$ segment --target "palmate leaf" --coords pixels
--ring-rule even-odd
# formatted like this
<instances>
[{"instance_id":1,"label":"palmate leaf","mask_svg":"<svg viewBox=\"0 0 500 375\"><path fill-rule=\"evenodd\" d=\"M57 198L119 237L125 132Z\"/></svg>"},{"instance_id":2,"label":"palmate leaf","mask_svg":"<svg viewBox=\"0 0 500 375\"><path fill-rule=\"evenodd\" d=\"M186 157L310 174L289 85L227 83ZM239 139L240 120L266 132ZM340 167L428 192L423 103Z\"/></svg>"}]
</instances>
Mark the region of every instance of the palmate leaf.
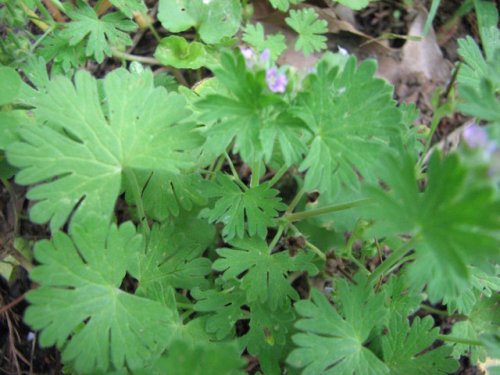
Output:
<instances>
[{"instance_id":1,"label":"palmate leaf","mask_svg":"<svg viewBox=\"0 0 500 375\"><path fill-rule=\"evenodd\" d=\"M208 219L211 223L216 222L220 222L224 224L223 235L229 240L235 237L243 238L247 232L251 236L257 236L261 238L265 238L267 233L267 228L275 225L275 219L280 211L286 210L286 205L277 197L278 191L270 187L269 184L262 184L256 187L252 187L246 190L242 190L231 178L223 174L217 174L216 184L208 187L205 193L208 197L216 197L217 199L213 208L206 208L201 211L201 216Z\"/></svg>"},{"instance_id":2,"label":"palmate leaf","mask_svg":"<svg viewBox=\"0 0 500 375\"><path fill-rule=\"evenodd\" d=\"M293 341L298 347L291 352L287 359L287 363L298 368L304 368L302 375L340 374L351 375L368 375L389 374L389 369L373 352L364 345L374 327L384 319L383 294L374 295L366 284L359 279L358 285L350 286L344 279L337 282L338 294L336 301L340 306L342 316L317 289L311 289L311 300L301 300L295 304L295 309L301 317L294 326L302 333L297 333L292 337Z\"/></svg>"},{"instance_id":3,"label":"palmate leaf","mask_svg":"<svg viewBox=\"0 0 500 375\"><path fill-rule=\"evenodd\" d=\"M407 155L390 156L385 159L387 168L381 176L389 188L389 193L378 187L369 188L368 192L376 203L368 207L369 215L375 219L375 235L408 234L413 235L413 246L416 252L416 261L409 266L408 272L411 285L417 289L422 288L427 282L427 292L431 301L436 302L444 297L459 297L470 282L470 271L468 266L487 267L500 256L498 249L500 221L500 202L488 177L482 177L462 164L457 153L443 158L439 153L435 153L430 160L428 168L428 183L424 192L420 193L412 159Z\"/></svg>"},{"instance_id":4,"label":"palmate leaf","mask_svg":"<svg viewBox=\"0 0 500 375\"><path fill-rule=\"evenodd\" d=\"M57 345L62 351L63 361L72 362L75 369L82 374L121 368L126 365L133 369L142 367L168 344L175 316L172 310L157 302L129 294L119 289L123 279L132 262L144 250L144 243L131 223L122 224L119 228L114 225L108 227L108 222L97 217L89 217L84 225L73 224L71 237L61 232L55 233L51 241L43 240L35 245L35 257L40 264L31 273L31 278L41 286L30 292L26 298L31 304L25 315L25 321L35 329L41 330L40 341L42 346Z\"/></svg>"},{"instance_id":5,"label":"palmate leaf","mask_svg":"<svg viewBox=\"0 0 500 375\"><path fill-rule=\"evenodd\" d=\"M452 373L458 369L458 363L451 356L452 348L448 346L441 346L432 350L427 350L437 339L439 332L439 327L433 328L434 324L433 320L429 315L422 320L417 316L410 327L406 317L402 317L397 314L393 314L388 327L387 334L382 337L382 344L384 361L390 369L390 375L404 375L408 374L417 375L430 375L447 374Z\"/></svg>"},{"instance_id":6,"label":"palmate leaf","mask_svg":"<svg viewBox=\"0 0 500 375\"><path fill-rule=\"evenodd\" d=\"M234 139L234 151L239 152L243 160L251 166L263 159L268 163L278 142L286 164L290 165L300 160L301 156L306 150L303 138L304 129L303 123L286 111L287 107L282 97L269 91L265 82L264 71L253 73L247 70L245 61L241 53L233 53L226 51L221 54L221 68L215 70L215 75L219 82L229 91L231 95L210 94L197 102L196 106L200 111L200 121L206 125L203 131L207 139L203 149L215 156L222 154Z\"/></svg>"},{"instance_id":7,"label":"palmate leaf","mask_svg":"<svg viewBox=\"0 0 500 375\"><path fill-rule=\"evenodd\" d=\"M264 50L269 49L271 53L271 57L273 61L277 59L281 54L287 48L284 35L280 33L269 35L265 35L264 28L261 23L256 23L255 25L249 24L245 27L244 34L242 38L245 42L252 46L255 50L259 52L263 52Z\"/></svg>"},{"instance_id":8,"label":"palmate leaf","mask_svg":"<svg viewBox=\"0 0 500 375\"><path fill-rule=\"evenodd\" d=\"M296 50L302 50L305 55L309 55L313 52L321 51L327 47L326 44L327 38L320 34L325 34L328 30L328 25L327 21L318 19L318 14L311 8L305 8L298 10L291 10L289 17L285 19L286 23L299 34L295 47Z\"/></svg>"},{"instance_id":9,"label":"palmate leaf","mask_svg":"<svg viewBox=\"0 0 500 375\"><path fill-rule=\"evenodd\" d=\"M451 336L465 338L471 340L478 340L482 334L489 334L498 332L500 325L500 298L498 292L487 299L483 296L479 298L468 315L468 319L463 321L456 322L453 326ZM457 343L453 349L453 355L458 359L462 354L470 357L472 362L485 361L488 353L486 348L482 346L473 346Z\"/></svg>"},{"instance_id":10,"label":"palmate leaf","mask_svg":"<svg viewBox=\"0 0 500 375\"><path fill-rule=\"evenodd\" d=\"M235 239L229 242L235 248L221 248L216 250L220 258L213 263L213 269L223 272L223 280L241 279L241 288L245 290L248 302L255 302L266 303L273 310L279 308L286 309L290 304L290 300L296 300L299 296L297 292L290 284L286 277L288 271L307 270L314 274L315 270L310 265L308 261L302 257L290 257L287 252L282 252L271 254L267 244L264 240L256 238L247 238L243 239Z\"/></svg>"},{"instance_id":11,"label":"palmate leaf","mask_svg":"<svg viewBox=\"0 0 500 375\"><path fill-rule=\"evenodd\" d=\"M63 225L74 208L80 202L73 216L73 221L79 220L90 212L95 212L109 219L120 191L123 172L135 170L161 171L176 173L182 168L194 165L187 150L196 148L197 138L190 130L191 125L180 125L176 123L187 115L184 98L175 93L167 94L164 89L153 87L153 74L149 71L132 74L120 69L107 75L102 82L104 107L101 103L97 81L85 72L77 72L73 83L65 77L58 77L48 83L46 90L35 95L30 104L35 107L34 112L39 126L24 127L19 132L24 142L12 144L7 151L9 162L22 169L16 177L17 182L24 185L39 183L27 194L30 199L40 201L33 206L30 216L33 221L39 223L50 221L51 230L55 230Z\"/></svg>"},{"instance_id":12,"label":"palmate leaf","mask_svg":"<svg viewBox=\"0 0 500 375\"><path fill-rule=\"evenodd\" d=\"M191 291L191 295L197 300L193 310L200 312L211 313L206 319L205 328L208 333L214 334L217 340L222 340L235 331L237 321L246 317L245 313L241 307L246 304L246 296L244 291L240 289L236 282L228 281L224 289L220 290L210 289L204 291L196 288Z\"/></svg>"},{"instance_id":13,"label":"palmate leaf","mask_svg":"<svg viewBox=\"0 0 500 375\"><path fill-rule=\"evenodd\" d=\"M82 1L78 1L78 8L74 8L68 7L67 14L73 20L65 25L65 29L59 34L64 38L68 40L71 46L75 46L85 39L86 45L85 54L88 56L93 56L98 63L102 63L105 55L110 57L112 54L111 47L125 47L132 44L132 40L128 33L136 30L137 26L133 21L127 19L120 13L109 13L100 18L96 14L92 7Z\"/></svg>"},{"instance_id":14,"label":"palmate leaf","mask_svg":"<svg viewBox=\"0 0 500 375\"><path fill-rule=\"evenodd\" d=\"M377 159L390 148L388 144L391 137L397 130L401 115L392 98L392 87L384 81L373 77L376 70L376 62L369 60L365 61L356 68L356 59L351 57L341 72L336 68L330 68L326 62L321 62L317 68L317 73L310 76L307 90L299 96L295 112L309 127L313 137L307 157L300 166L300 171L307 171L305 179L305 188L309 190L319 188L321 192L338 192L340 182L352 188L358 188L359 182L358 171L365 180L376 182L377 178Z\"/></svg>"}]
</instances>

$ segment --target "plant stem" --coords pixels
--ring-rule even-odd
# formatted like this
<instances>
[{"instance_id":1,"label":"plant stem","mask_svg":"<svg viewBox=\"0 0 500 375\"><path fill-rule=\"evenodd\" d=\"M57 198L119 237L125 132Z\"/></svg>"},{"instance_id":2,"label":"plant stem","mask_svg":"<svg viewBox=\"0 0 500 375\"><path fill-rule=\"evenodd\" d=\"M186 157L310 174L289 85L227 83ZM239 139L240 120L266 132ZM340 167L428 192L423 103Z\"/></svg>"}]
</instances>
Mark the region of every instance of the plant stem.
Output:
<instances>
[{"instance_id":1,"label":"plant stem","mask_svg":"<svg viewBox=\"0 0 500 375\"><path fill-rule=\"evenodd\" d=\"M358 266L359 270L366 275L368 276L372 273L365 267L365 265L358 260L351 254L348 258L351 261Z\"/></svg>"},{"instance_id":2,"label":"plant stem","mask_svg":"<svg viewBox=\"0 0 500 375\"><path fill-rule=\"evenodd\" d=\"M161 63L156 59L151 57L141 56L134 55L123 52L113 48L112 51L112 55L117 58L120 59L128 61L134 61L150 65L161 65Z\"/></svg>"},{"instance_id":3,"label":"plant stem","mask_svg":"<svg viewBox=\"0 0 500 375\"><path fill-rule=\"evenodd\" d=\"M279 169L269 181L269 185L271 186L275 185L288 170L289 168L288 166L284 165Z\"/></svg>"},{"instance_id":4,"label":"plant stem","mask_svg":"<svg viewBox=\"0 0 500 375\"><path fill-rule=\"evenodd\" d=\"M259 186L260 176L261 164L258 160L255 164L255 166L252 170L250 185L251 188Z\"/></svg>"},{"instance_id":5,"label":"plant stem","mask_svg":"<svg viewBox=\"0 0 500 375\"><path fill-rule=\"evenodd\" d=\"M123 171L128 181L131 188L134 201L135 202L141 224L143 228L146 239L146 242L148 242L150 237L150 229L147 220L139 186L136 176L133 170L129 168L125 168Z\"/></svg>"},{"instance_id":6,"label":"plant stem","mask_svg":"<svg viewBox=\"0 0 500 375\"><path fill-rule=\"evenodd\" d=\"M243 191L247 191L249 189L248 188L241 180L232 161L227 152L224 152L224 155L234 178L236 182L243 190Z\"/></svg>"},{"instance_id":7,"label":"plant stem","mask_svg":"<svg viewBox=\"0 0 500 375\"><path fill-rule=\"evenodd\" d=\"M311 210L293 213L284 213L283 218L290 222L298 221L313 217L335 212L341 211L361 206L368 204L372 202L372 199L366 198L350 202L338 204Z\"/></svg>"},{"instance_id":8,"label":"plant stem","mask_svg":"<svg viewBox=\"0 0 500 375\"><path fill-rule=\"evenodd\" d=\"M291 214L300 201L300 200L305 193L305 188L304 190L303 188L299 190L293 199L288 208L283 216L284 217Z\"/></svg>"},{"instance_id":9,"label":"plant stem","mask_svg":"<svg viewBox=\"0 0 500 375\"><path fill-rule=\"evenodd\" d=\"M176 305L178 308L190 310L194 310L194 305L190 303L188 303L176 302Z\"/></svg>"},{"instance_id":10,"label":"plant stem","mask_svg":"<svg viewBox=\"0 0 500 375\"><path fill-rule=\"evenodd\" d=\"M278 242L282 235L285 228L285 225L281 224L283 225L279 225L278 229L275 235L268 248L268 253L271 254L274 248Z\"/></svg>"},{"instance_id":11,"label":"plant stem","mask_svg":"<svg viewBox=\"0 0 500 375\"><path fill-rule=\"evenodd\" d=\"M370 284L371 283L376 281L387 271L401 259L409 250L412 244L412 239L398 249L393 252L390 257L385 260L382 264L378 266L375 270L370 276L368 280Z\"/></svg>"},{"instance_id":12,"label":"plant stem","mask_svg":"<svg viewBox=\"0 0 500 375\"><path fill-rule=\"evenodd\" d=\"M307 240L306 239L305 244L308 247L315 253L324 261L326 261L326 255L317 247L313 244Z\"/></svg>"},{"instance_id":13,"label":"plant stem","mask_svg":"<svg viewBox=\"0 0 500 375\"><path fill-rule=\"evenodd\" d=\"M483 346L482 342L478 340L473 340L471 339L454 337L446 335L438 335L437 339L441 340L442 341L460 344L463 344L473 346Z\"/></svg>"}]
</instances>

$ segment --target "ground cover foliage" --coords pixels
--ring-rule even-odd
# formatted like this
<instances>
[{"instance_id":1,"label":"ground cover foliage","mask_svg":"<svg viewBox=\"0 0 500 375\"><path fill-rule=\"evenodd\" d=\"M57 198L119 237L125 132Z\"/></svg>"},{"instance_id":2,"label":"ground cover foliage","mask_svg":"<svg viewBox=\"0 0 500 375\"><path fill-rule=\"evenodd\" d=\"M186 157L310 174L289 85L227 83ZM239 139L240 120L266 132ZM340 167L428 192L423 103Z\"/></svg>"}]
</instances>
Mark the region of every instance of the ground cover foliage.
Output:
<instances>
[{"instance_id":1,"label":"ground cover foliage","mask_svg":"<svg viewBox=\"0 0 500 375\"><path fill-rule=\"evenodd\" d=\"M2 276L13 281L24 268L32 280L23 317L36 346L58 348L63 374L351 374L455 374L464 361L489 366L488 373L497 374L500 343L500 189L500 35L496 4L481 0L467 1L462 5L477 20L477 36L458 39L459 57L448 85L436 90L430 127L418 124L418 108L394 100L394 86L377 75L377 60L357 58L340 47L332 51L327 42L332 20L324 18L316 3L281 0L266 2L294 38L267 29L252 14L259 4L236 0L188 0L1 1L0 15L6 31L0 50L0 176L4 187L15 200L17 187L26 186L27 218L22 207L14 207L15 232L2 252ZM472 119L461 131L461 143L450 150L433 143L441 118L458 114ZM300 56L315 56L315 64L307 70L283 63L283 55L292 50ZM46 228L48 235L29 242L18 226L28 221ZM147 32L154 44L154 57L130 54ZM367 8L369 1L342 0L341 4L355 10ZM429 32L439 1L432 2L425 29ZM0 309L3 321L11 322L10 309L23 298ZM9 353L14 370L22 374L18 351ZM122 66L105 65L114 58ZM9 341L15 337L9 324Z\"/></svg>"}]
</instances>

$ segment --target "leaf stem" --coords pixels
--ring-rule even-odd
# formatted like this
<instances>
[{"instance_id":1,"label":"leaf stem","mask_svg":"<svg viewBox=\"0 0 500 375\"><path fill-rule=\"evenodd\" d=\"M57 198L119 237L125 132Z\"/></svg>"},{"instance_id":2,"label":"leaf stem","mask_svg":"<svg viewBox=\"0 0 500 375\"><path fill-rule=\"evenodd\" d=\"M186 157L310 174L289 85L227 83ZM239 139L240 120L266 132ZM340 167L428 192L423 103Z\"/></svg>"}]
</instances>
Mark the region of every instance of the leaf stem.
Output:
<instances>
[{"instance_id":1,"label":"leaf stem","mask_svg":"<svg viewBox=\"0 0 500 375\"><path fill-rule=\"evenodd\" d=\"M270 187L271 186L274 186L288 170L290 168L286 165L284 165L276 172L269 182Z\"/></svg>"},{"instance_id":2,"label":"leaf stem","mask_svg":"<svg viewBox=\"0 0 500 375\"><path fill-rule=\"evenodd\" d=\"M248 188L241 180L237 171L230 157L227 152L226 150L224 153L225 158L228 163L229 167L236 182L245 192L246 190L247 192Z\"/></svg>"},{"instance_id":3,"label":"leaf stem","mask_svg":"<svg viewBox=\"0 0 500 375\"><path fill-rule=\"evenodd\" d=\"M270 255L281 237L285 228L285 226L286 225L283 224L279 225L278 229L270 244L268 248L268 252Z\"/></svg>"},{"instance_id":4,"label":"leaf stem","mask_svg":"<svg viewBox=\"0 0 500 375\"><path fill-rule=\"evenodd\" d=\"M372 273L364 266L366 265L363 264L351 254L350 254L348 258L351 261L356 265L358 266L359 270L367 276L368 276Z\"/></svg>"},{"instance_id":5,"label":"leaf stem","mask_svg":"<svg viewBox=\"0 0 500 375\"><path fill-rule=\"evenodd\" d=\"M482 341L465 338L461 338L445 335L438 335L437 338L438 339L442 341L460 344L463 344L473 346L483 346L483 345Z\"/></svg>"},{"instance_id":6,"label":"leaf stem","mask_svg":"<svg viewBox=\"0 0 500 375\"><path fill-rule=\"evenodd\" d=\"M382 275L396 264L409 250L412 245L413 241L410 240L392 253L382 264L378 266L375 270L370 276L368 280L370 284L371 283L377 281Z\"/></svg>"},{"instance_id":7,"label":"leaf stem","mask_svg":"<svg viewBox=\"0 0 500 375\"><path fill-rule=\"evenodd\" d=\"M251 177L250 186L251 188L259 186L260 176L261 165L260 161L256 161L254 168L252 169L252 173Z\"/></svg>"},{"instance_id":8,"label":"leaf stem","mask_svg":"<svg viewBox=\"0 0 500 375\"><path fill-rule=\"evenodd\" d=\"M293 211L300 201L300 200L305 193L306 192L303 188L299 190L293 199L288 208L283 216L283 218L288 215L291 215Z\"/></svg>"},{"instance_id":9,"label":"leaf stem","mask_svg":"<svg viewBox=\"0 0 500 375\"><path fill-rule=\"evenodd\" d=\"M317 247L313 244L307 240L305 240L305 245L308 247L315 253L324 261L326 261L326 255Z\"/></svg>"},{"instance_id":10,"label":"leaf stem","mask_svg":"<svg viewBox=\"0 0 500 375\"><path fill-rule=\"evenodd\" d=\"M292 213L287 213L287 212L283 215L283 219L285 219L290 222L298 221L313 217L335 212L341 211L365 205L371 203L373 199L366 198L350 202L332 205L325 207L300 212Z\"/></svg>"},{"instance_id":11,"label":"leaf stem","mask_svg":"<svg viewBox=\"0 0 500 375\"><path fill-rule=\"evenodd\" d=\"M134 201L135 202L142 228L146 237L146 242L148 242L150 237L150 229L147 220L143 203L139 186L136 176L133 170L129 168L124 168L123 170L124 174L127 179L129 183L130 188L131 188Z\"/></svg>"},{"instance_id":12,"label":"leaf stem","mask_svg":"<svg viewBox=\"0 0 500 375\"><path fill-rule=\"evenodd\" d=\"M144 56L140 56L127 53L118 50L114 48L112 48L112 55L117 58L120 59L128 61L133 61L142 63L150 65L161 65L160 61L155 58Z\"/></svg>"}]
</instances>

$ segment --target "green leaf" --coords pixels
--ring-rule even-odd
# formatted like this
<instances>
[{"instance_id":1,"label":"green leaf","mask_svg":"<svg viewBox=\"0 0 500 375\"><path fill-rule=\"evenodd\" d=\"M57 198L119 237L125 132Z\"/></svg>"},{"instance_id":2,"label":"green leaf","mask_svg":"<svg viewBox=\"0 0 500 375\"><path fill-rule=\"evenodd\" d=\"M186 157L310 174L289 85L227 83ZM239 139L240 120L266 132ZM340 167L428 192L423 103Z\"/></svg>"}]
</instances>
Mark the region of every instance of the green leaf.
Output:
<instances>
[{"instance_id":1,"label":"green leaf","mask_svg":"<svg viewBox=\"0 0 500 375\"><path fill-rule=\"evenodd\" d=\"M354 10L359 10L364 8L367 7L371 0L337 0L337 2L341 4Z\"/></svg>"},{"instance_id":2,"label":"green leaf","mask_svg":"<svg viewBox=\"0 0 500 375\"><path fill-rule=\"evenodd\" d=\"M221 257L213 263L213 270L223 272L223 280L237 279L241 281L241 288L245 290L248 302L254 302L267 303L273 311L279 308L283 309L290 305L290 300L297 300L299 296L286 277L289 271L297 270L303 268L303 264L296 264L295 259L290 257L287 252L282 252L271 254L265 240L254 238L235 239L229 243L235 248L217 248L217 254Z\"/></svg>"},{"instance_id":3,"label":"green leaf","mask_svg":"<svg viewBox=\"0 0 500 375\"><path fill-rule=\"evenodd\" d=\"M35 256L40 265L32 269L31 279L41 285L26 296L30 303L24 320L36 330L41 330L40 344L45 347L55 345L62 350L63 361L74 363L74 368L81 373L91 373L95 370L119 369L126 365L132 369L142 367L168 344L174 316L170 309L159 303L129 294L119 289L131 259L135 259L143 250L144 243L131 223L122 224L119 228L113 225L108 229L108 224L99 217L89 217L84 225L73 225L70 237L62 232L56 232L51 241L43 240L35 245Z\"/></svg>"},{"instance_id":4,"label":"green leaf","mask_svg":"<svg viewBox=\"0 0 500 375\"><path fill-rule=\"evenodd\" d=\"M173 35L162 39L157 47L154 55L163 65L172 66L181 69L197 69L207 64L207 53L203 44L195 41L190 43L183 37Z\"/></svg>"},{"instance_id":5,"label":"green leaf","mask_svg":"<svg viewBox=\"0 0 500 375\"><path fill-rule=\"evenodd\" d=\"M303 9L290 11L290 16L285 19L286 23L299 34L298 38L295 45L295 50L302 50L305 55L309 55L313 52L317 52L327 48L326 44L327 38L321 34L325 34L328 30L328 25L326 20L319 20L316 11L311 8L305 8Z\"/></svg>"},{"instance_id":6,"label":"green leaf","mask_svg":"<svg viewBox=\"0 0 500 375\"><path fill-rule=\"evenodd\" d=\"M163 88L154 88L152 71L145 71L141 74L131 74L121 68L107 75L102 82L102 102L98 90L98 82L83 70L77 73L73 84L68 78L58 77L47 84L46 91L38 93L31 102L39 126L22 127L19 132L24 141L12 144L6 151L10 164L22 168L15 180L22 185L39 184L28 192L29 199L40 201L31 208L30 217L36 224L50 221L51 230L59 228L65 223L74 208L73 222L81 219L91 212L110 218L120 191L123 171L127 168L131 169L177 173L180 168L188 167L193 164L189 151L196 147L196 138L190 130L191 125L181 125L177 123L189 114L184 108L185 102L181 95L166 92Z\"/></svg>"},{"instance_id":7,"label":"green leaf","mask_svg":"<svg viewBox=\"0 0 500 375\"><path fill-rule=\"evenodd\" d=\"M195 311L208 313L212 313L206 319L206 323L205 328L208 333L215 334L216 340L221 340L225 338L229 335L233 337L237 321L245 318L245 313L241 307L246 304L246 299L245 292L229 280L227 287L221 290L210 289L204 291L196 288L191 291L191 294L197 301L194 307Z\"/></svg>"},{"instance_id":8,"label":"green leaf","mask_svg":"<svg viewBox=\"0 0 500 375\"><path fill-rule=\"evenodd\" d=\"M241 15L241 5L239 0L160 0L158 18L163 26L170 32L181 32L195 26L203 42L212 44L220 42L222 38L232 36L239 30Z\"/></svg>"},{"instance_id":9,"label":"green leaf","mask_svg":"<svg viewBox=\"0 0 500 375\"><path fill-rule=\"evenodd\" d=\"M69 40L61 36L61 31L45 38L43 42L43 47L39 51L39 55L43 57L47 61L53 60L54 62L63 72L68 73L84 64L86 60L85 57L85 43L83 40L76 44L70 44Z\"/></svg>"},{"instance_id":10,"label":"green leaf","mask_svg":"<svg viewBox=\"0 0 500 375\"><path fill-rule=\"evenodd\" d=\"M456 322L453 326L451 333L451 337L461 338L471 340L478 340L482 334L497 332L500 325L500 298L498 293L489 298L479 298L469 315L467 320ZM457 359L462 355L470 356L472 364L480 361L485 361L487 354L487 349L482 346L472 346L464 344L455 344L453 350L453 354Z\"/></svg>"},{"instance_id":11,"label":"green leaf","mask_svg":"<svg viewBox=\"0 0 500 375\"><path fill-rule=\"evenodd\" d=\"M33 117L29 115L26 111L18 110L13 111L0 112L0 150L4 150L10 145L19 140L19 136L17 133L17 129L23 125L32 124L33 122Z\"/></svg>"},{"instance_id":12,"label":"green leaf","mask_svg":"<svg viewBox=\"0 0 500 375\"><path fill-rule=\"evenodd\" d=\"M197 110L201 110L200 121L206 125L203 131L207 138L203 150L215 156L222 154L234 139L234 152L239 152L242 158L247 164L252 165L264 158L266 162L270 160L277 142L287 165L298 161L305 150L304 141L304 127L302 122L287 112L288 107L280 96L269 91L265 83L263 71L253 73L247 70L244 58L240 53L231 53L226 51L221 53L221 67L214 71L216 78L232 95L210 94L196 103Z\"/></svg>"},{"instance_id":13,"label":"green leaf","mask_svg":"<svg viewBox=\"0 0 500 375\"><path fill-rule=\"evenodd\" d=\"M208 219L210 223L219 222L224 224L223 235L229 240L235 237L243 238L247 232L251 236L257 236L261 238L265 238L267 234L267 228L275 225L275 219L278 215L279 211L283 211L286 207L277 196L279 191L271 188L269 184L264 184L244 190L228 176L224 174L217 174L216 183L206 189L205 194L211 198L218 198L212 208L206 208L202 210L201 216Z\"/></svg>"},{"instance_id":14,"label":"green leaf","mask_svg":"<svg viewBox=\"0 0 500 375\"><path fill-rule=\"evenodd\" d=\"M295 304L295 309L301 317L294 326L302 333L297 333L292 337L293 341L298 347L291 352L287 359L287 363L298 368L304 368L302 375L339 374L351 374L362 375L389 374L389 369L373 352L364 345L374 327L379 323L384 314L384 309L382 301L383 294L374 295L366 283L362 282L355 286L351 286L344 279L337 282L338 295L336 302L340 304L342 315L335 309L321 292L315 289L311 289L311 300L301 300Z\"/></svg>"},{"instance_id":15,"label":"green leaf","mask_svg":"<svg viewBox=\"0 0 500 375\"><path fill-rule=\"evenodd\" d=\"M378 161L381 155L388 152L390 139L397 133L401 115L392 98L392 87L384 81L373 77L376 70L376 63L370 60L362 62L357 69L355 58L350 58L341 72L336 68L329 68L326 62L320 63L315 74L309 76L308 89L299 96L294 113L307 124L313 134L310 150L306 158L300 166L300 171L307 171L305 178L305 189L310 190L317 188L322 192L335 192L341 189L339 183L356 190L359 186L359 172L366 181L377 181Z\"/></svg>"},{"instance_id":16,"label":"green leaf","mask_svg":"<svg viewBox=\"0 0 500 375\"><path fill-rule=\"evenodd\" d=\"M251 317L249 324L249 331L241 340L247 347L249 353L258 358L260 366L266 375L278 375L283 373L280 365L284 360L289 349L289 335L293 328L293 323L295 316L293 309L288 308L283 310L272 311L267 304L253 303L250 305Z\"/></svg>"},{"instance_id":17,"label":"green leaf","mask_svg":"<svg viewBox=\"0 0 500 375\"><path fill-rule=\"evenodd\" d=\"M110 0L110 3L116 7L123 13L128 17L130 18L132 17L134 12L146 12L147 8L143 0Z\"/></svg>"},{"instance_id":18,"label":"green leaf","mask_svg":"<svg viewBox=\"0 0 500 375\"><path fill-rule=\"evenodd\" d=\"M192 346L182 341L175 341L169 350L167 355L162 357L154 363L151 369L135 372L134 375L166 374L187 375L242 375L246 373L241 369L245 362L241 357L237 346L233 343L216 343L202 342Z\"/></svg>"},{"instance_id":19,"label":"green leaf","mask_svg":"<svg viewBox=\"0 0 500 375\"><path fill-rule=\"evenodd\" d=\"M255 24L249 24L245 27L243 36L243 40L254 48L257 52L262 52L267 49L269 49L271 53L271 57L273 61L277 59L287 48L284 35L280 33L265 36L264 28L260 22Z\"/></svg>"},{"instance_id":20,"label":"green leaf","mask_svg":"<svg viewBox=\"0 0 500 375\"><path fill-rule=\"evenodd\" d=\"M458 369L458 363L451 356L452 348L448 346L441 346L431 350L428 350L438 338L439 332L439 327L433 328L434 324L432 317L428 316L423 319L416 317L410 326L406 317L399 316L398 314L393 314L388 327L387 334L382 337L382 342L384 361L390 369L390 374L397 375L404 375L408 374L417 375L428 375L447 374L452 373Z\"/></svg>"},{"instance_id":21,"label":"green leaf","mask_svg":"<svg viewBox=\"0 0 500 375\"><path fill-rule=\"evenodd\" d=\"M7 104L11 102L15 99L18 94L21 87L22 81L19 75L13 68L4 66L0 66L0 82L2 82L2 88L0 91L0 106Z\"/></svg>"},{"instance_id":22,"label":"green leaf","mask_svg":"<svg viewBox=\"0 0 500 375\"><path fill-rule=\"evenodd\" d=\"M289 8L291 4L298 4L305 0L270 0L271 5L275 8L278 9L283 12L286 12Z\"/></svg>"},{"instance_id":23,"label":"green leaf","mask_svg":"<svg viewBox=\"0 0 500 375\"><path fill-rule=\"evenodd\" d=\"M410 286L421 289L426 283L429 298L432 302L437 302L445 295L458 297L470 282L469 265L475 265L480 268L489 266L490 262L498 258L499 225L500 202L488 177L482 178L462 164L456 153L443 158L439 153L434 153L430 160L428 168L428 182L425 191L421 194L415 172L414 163L408 155L395 155L385 159L386 169L381 175L383 181L390 189L389 193L378 187L368 189L370 195L377 204L366 207L375 221L375 235L410 234L414 237L412 245L415 249L417 258L409 267Z\"/></svg>"},{"instance_id":24,"label":"green leaf","mask_svg":"<svg viewBox=\"0 0 500 375\"><path fill-rule=\"evenodd\" d=\"M102 63L105 55L112 56L112 52L111 47L121 48L132 45L132 40L129 35L129 33L136 30L137 26L133 21L127 19L120 13L109 13L100 18L98 17L93 8L82 1L78 1L78 8L68 8L67 15L73 20L66 24L64 30L59 34L68 41L71 46L75 46L85 39L86 41L85 55L89 56L93 56L98 63Z\"/></svg>"},{"instance_id":25,"label":"green leaf","mask_svg":"<svg viewBox=\"0 0 500 375\"><path fill-rule=\"evenodd\" d=\"M181 210L191 211L194 207L206 205L207 199L204 194L204 189L206 181L199 175L194 173L187 173L179 174L161 171L157 171L152 174L147 171L137 173L138 183L142 192L142 196L145 213L148 217L161 222L172 216L178 216ZM126 183L125 188L127 201L134 204L134 198L130 186Z\"/></svg>"},{"instance_id":26,"label":"green leaf","mask_svg":"<svg viewBox=\"0 0 500 375\"><path fill-rule=\"evenodd\" d=\"M139 270L136 277L140 284L139 290L147 290L150 286L158 283L165 289L169 287L176 289L190 289L196 287L206 288L209 284L205 277L211 270L211 263L208 259L200 256L213 241L215 236L215 231L213 227L205 222L196 218L196 215L184 213L170 222L160 225L155 225L152 229L148 244L147 250L139 261Z\"/></svg>"}]
</instances>

